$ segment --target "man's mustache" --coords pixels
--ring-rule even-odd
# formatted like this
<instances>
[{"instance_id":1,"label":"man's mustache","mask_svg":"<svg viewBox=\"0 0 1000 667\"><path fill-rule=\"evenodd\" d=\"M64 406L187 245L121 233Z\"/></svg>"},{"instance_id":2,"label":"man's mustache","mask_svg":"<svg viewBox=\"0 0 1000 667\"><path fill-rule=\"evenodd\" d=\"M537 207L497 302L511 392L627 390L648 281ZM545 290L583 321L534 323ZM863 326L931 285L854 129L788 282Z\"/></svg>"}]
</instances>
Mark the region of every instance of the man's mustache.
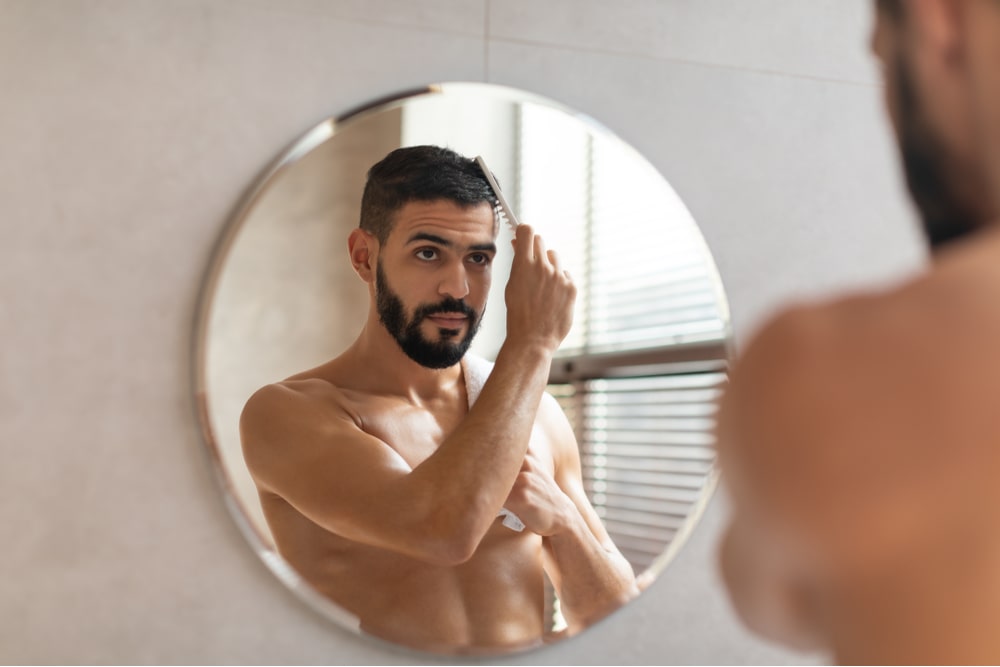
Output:
<instances>
[{"instance_id":1,"label":"man's mustache","mask_svg":"<svg viewBox=\"0 0 1000 667\"><path fill-rule=\"evenodd\" d=\"M471 321L475 321L478 316L475 310L463 301L452 297L449 297L436 304L428 304L418 307L413 318L413 322L419 322L432 315L440 313L459 313L468 317Z\"/></svg>"}]
</instances>

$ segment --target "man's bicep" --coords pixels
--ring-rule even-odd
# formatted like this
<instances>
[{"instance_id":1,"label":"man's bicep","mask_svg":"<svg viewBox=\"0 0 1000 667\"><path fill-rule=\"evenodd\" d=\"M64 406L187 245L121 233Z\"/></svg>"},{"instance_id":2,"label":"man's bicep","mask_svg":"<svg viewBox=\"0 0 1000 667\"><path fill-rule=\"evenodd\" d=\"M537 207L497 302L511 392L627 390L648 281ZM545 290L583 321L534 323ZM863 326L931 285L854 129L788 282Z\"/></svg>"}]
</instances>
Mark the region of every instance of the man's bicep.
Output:
<instances>
[{"instance_id":1,"label":"man's bicep","mask_svg":"<svg viewBox=\"0 0 1000 667\"><path fill-rule=\"evenodd\" d=\"M245 460L258 489L278 495L313 522L337 534L352 533L377 517L379 504L378 489L384 495L411 470L404 460L383 442L360 430L346 414L281 386L273 386L259 392L246 405L240 424Z\"/></svg>"}]
</instances>

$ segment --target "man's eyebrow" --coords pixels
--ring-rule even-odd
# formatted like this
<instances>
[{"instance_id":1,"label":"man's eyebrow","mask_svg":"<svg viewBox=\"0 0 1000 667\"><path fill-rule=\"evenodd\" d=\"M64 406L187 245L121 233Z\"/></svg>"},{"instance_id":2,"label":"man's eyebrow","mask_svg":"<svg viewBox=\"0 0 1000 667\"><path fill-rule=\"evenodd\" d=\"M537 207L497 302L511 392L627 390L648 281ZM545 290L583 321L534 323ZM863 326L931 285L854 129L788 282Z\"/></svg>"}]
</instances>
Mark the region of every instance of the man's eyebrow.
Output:
<instances>
[{"instance_id":1,"label":"man's eyebrow","mask_svg":"<svg viewBox=\"0 0 1000 667\"><path fill-rule=\"evenodd\" d=\"M489 252L495 254L497 251L497 247L495 243L484 243L482 244L475 244L469 247L470 251Z\"/></svg>"},{"instance_id":2,"label":"man's eyebrow","mask_svg":"<svg viewBox=\"0 0 1000 667\"><path fill-rule=\"evenodd\" d=\"M437 235L425 232L417 232L410 237L406 243L407 245L419 241L425 241L437 244L446 247L453 247L455 244L451 241ZM495 243L487 243L475 244L467 248L471 251L497 253L497 247Z\"/></svg>"},{"instance_id":3,"label":"man's eyebrow","mask_svg":"<svg viewBox=\"0 0 1000 667\"><path fill-rule=\"evenodd\" d=\"M417 232L408 239L406 243L408 245L416 241L427 241L448 247L453 246L452 242L442 237L432 234L424 232Z\"/></svg>"}]
</instances>

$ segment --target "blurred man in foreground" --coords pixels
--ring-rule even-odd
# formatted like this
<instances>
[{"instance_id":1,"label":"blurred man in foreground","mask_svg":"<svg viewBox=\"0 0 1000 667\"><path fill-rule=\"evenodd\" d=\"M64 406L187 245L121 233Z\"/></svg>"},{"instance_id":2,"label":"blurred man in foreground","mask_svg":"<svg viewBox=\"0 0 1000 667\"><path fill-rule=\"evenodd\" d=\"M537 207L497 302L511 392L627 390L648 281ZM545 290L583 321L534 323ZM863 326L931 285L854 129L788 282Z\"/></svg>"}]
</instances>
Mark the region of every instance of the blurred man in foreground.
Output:
<instances>
[{"instance_id":1,"label":"blurred man in foreground","mask_svg":"<svg viewBox=\"0 0 1000 667\"><path fill-rule=\"evenodd\" d=\"M750 628L791 646L832 649L837 661L851 663L997 663L1000 659L1000 512L1000 227L994 225L1000 168L1000 3L996 0L879 0L872 47L884 70L886 103L895 131L910 192L919 209L933 254L933 262L921 276L888 291L791 309L764 326L736 363L719 416L719 456L734 506L731 526L722 545L722 569L735 606Z\"/></svg>"}]
</instances>

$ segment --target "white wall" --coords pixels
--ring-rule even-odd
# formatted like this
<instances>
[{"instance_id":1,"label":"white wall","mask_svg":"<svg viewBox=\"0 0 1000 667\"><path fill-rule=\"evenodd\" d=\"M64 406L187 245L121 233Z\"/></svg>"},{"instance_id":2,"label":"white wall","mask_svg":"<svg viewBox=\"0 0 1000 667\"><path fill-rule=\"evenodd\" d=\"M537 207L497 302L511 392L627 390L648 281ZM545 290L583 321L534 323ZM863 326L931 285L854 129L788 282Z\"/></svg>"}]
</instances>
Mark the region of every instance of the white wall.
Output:
<instances>
[{"instance_id":1,"label":"white wall","mask_svg":"<svg viewBox=\"0 0 1000 667\"><path fill-rule=\"evenodd\" d=\"M788 300L894 279L920 265L922 254L903 195L873 65L866 54L868 3L862 0L136 0L0 0L0 490L0 530L0 661L10 663L441 663L441 658L416 655L353 638L317 616L283 588L249 550L227 512L200 442L191 394L190 337L199 283L215 238L242 192L285 145L322 118L383 95L439 80L491 81L538 92L592 114L641 150L668 178L701 224L729 290L737 336L742 342L764 316ZM642 598L582 636L545 650L494 662L548 664L780 663L823 660L777 650L748 636L732 617L715 572L714 547L726 511L719 499L671 568Z\"/></svg>"}]
</instances>

